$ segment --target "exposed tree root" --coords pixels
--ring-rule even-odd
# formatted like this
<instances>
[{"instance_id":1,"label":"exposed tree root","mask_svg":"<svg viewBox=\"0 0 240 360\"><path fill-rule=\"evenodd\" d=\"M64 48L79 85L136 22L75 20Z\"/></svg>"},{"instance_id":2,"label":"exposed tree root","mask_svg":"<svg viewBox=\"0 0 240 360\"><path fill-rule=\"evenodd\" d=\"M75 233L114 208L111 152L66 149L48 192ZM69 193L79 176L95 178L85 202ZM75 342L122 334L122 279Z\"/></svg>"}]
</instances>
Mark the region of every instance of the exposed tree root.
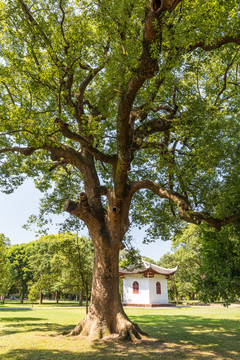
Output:
<instances>
[{"instance_id":1,"label":"exposed tree root","mask_svg":"<svg viewBox=\"0 0 240 360\"><path fill-rule=\"evenodd\" d=\"M97 318L91 319L91 316L88 316L77 325L68 335L72 336L80 335L88 337L92 341L101 339L108 340L118 340L120 341L125 340L129 340L133 342L138 342L148 337L148 335L141 330L137 324L133 323L123 314L119 313L116 317L112 325L112 329L109 327L105 321L99 321Z\"/></svg>"},{"instance_id":2,"label":"exposed tree root","mask_svg":"<svg viewBox=\"0 0 240 360\"><path fill-rule=\"evenodd\" d=\"M131 323L127 324L126 324L119 334L117 338L119 340L131 340L132 342L136 342L140 341L148 336L147 333L145 333L141 330L137 324L129 322Z\"/></svg>"}]
</instances>

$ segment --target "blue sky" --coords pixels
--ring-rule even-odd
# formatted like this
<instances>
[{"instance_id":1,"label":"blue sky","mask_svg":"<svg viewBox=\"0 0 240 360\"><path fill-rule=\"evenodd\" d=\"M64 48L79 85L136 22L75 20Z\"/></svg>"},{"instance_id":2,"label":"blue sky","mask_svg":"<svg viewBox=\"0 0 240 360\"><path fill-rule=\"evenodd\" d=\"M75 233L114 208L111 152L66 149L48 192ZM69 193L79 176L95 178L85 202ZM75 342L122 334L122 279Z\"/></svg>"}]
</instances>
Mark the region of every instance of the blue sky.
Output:
<instances>
[{"instance_id":1,"label":"blue sky","mask_svg":"<svg viewBox=\"0 0 240 360\"><path fill-rule=\"evenodd\" d=\"M28 180L13 193L8 195L0 192L0 200L1 204L0 209L0 233L2 233L10 239L12 245L29 242L36 239L35 231L26 230L21 227L26 224L27 220L30 215L38 213L39 200L41 196L40 190L35 189L33 182ZM146 245L141 243L144 237L144 230L133 229L130 234L133 236L133 245L140 250L141 255L149 257L157 261L164 254L170 251L171 243L170 241L163 241L159 240L154 243ZM58 228L54 225L49 228L49 234L57 234ZM56 223L60 223L63 218L62 216L53 216L53 221ZM86 230L84 234L82 235L87 235Z\"/></svg>"}]
</instances>

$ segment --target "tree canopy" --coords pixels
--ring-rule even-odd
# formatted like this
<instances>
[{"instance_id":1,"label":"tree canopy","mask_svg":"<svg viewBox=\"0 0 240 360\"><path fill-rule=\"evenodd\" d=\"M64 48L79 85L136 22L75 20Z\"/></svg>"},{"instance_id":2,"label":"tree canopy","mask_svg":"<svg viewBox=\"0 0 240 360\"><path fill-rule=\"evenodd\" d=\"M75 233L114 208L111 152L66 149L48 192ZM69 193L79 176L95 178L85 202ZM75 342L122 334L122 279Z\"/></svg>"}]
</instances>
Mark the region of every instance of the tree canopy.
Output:
<instances>
[{"instance_id":1,"label":"tree canopy","mask_svg":"<svg viewBox=\"0 0 240 360\"><path fill-rule=\"evenodd\" d=\"M239 300L240 294L239 282L240 276L240 234L239 221L224 227L220 232L206 224L200 226L190 225L186 226L182 231L173 237L172 242L172 253L165 254L159 261L159 266L170 267L174 267L178 265L178 270L174 276L169 282L169 289L171 294L175 296L177 302L181 298L190 298L192 301L195 297L205 303L220 301L226 306Z\"/></svg>"},{"instance_id":2,"label":"tree canopy","mask_svg":"<svg viewBox=\"0 0 240 360\"><path fill-rule=\"evenodd\" d=\"M226 306L238 300L240 296L240 222L237 222L224 227L219 233L206 226L202 227L198 233L199 238L201 245L200 251L201 261L201 266L199 270L198 288L199 296L203 301L208 302L223 301Z\"/></svg>"},{"instance_id":3,"label":"tree canopy","mask_svg":"<svg viewBox=\"0 0 240 360\"><path fill-rule=\"evenodd\" d=\"M4 234L0 234L0 271L1 275L0 282L0 292L1 302L4 303L5 297L11 286L13 281L13 272L11 268L9 260L7 256L8 248L10 245L10 241Z\"/></svg>"},{"instance_id":4,"label":"tree canopy","mask_svg":"<svg viewBox=\"0 0 240 360\"><path fill-rule=\"evenodd\" d=\"M158 263L161 266L168 268L173 268L178 266L178 270L168 282L169 294L176 298L176 302L178 302L179 298L189 298L194 301L195 295L199 295L197 288L200 282L200 273L202 258L201 250L200 227L192 224L190 224L172 238L172 252L163 255Z\"/></svg>"},{"instance_id":5,"label":"tree canopy","mask_svg":"<svg viewBox=\"0 0 240 360\"><path fill-rule=\"evenodd\" d=\"M141 190L135 197L130 213L135 224L147 224L153 220L149 233L158 238L175 221L172 215L178 212L181 218L196 223L204 219L219 228L224 220L217 222L212 217L217 214L221 219L233 215L234 199L239 193L239 157L238 136L239 132L238 103L239 91L238 54L239 36L238 1L224 2L216 1L203 4L198 1L153 1L153 14L146 14L147 1L134 2L84 1L40 1L36 3L20 1L1 1L1 151L3 158L1 165L1 184L4 191L8 192L21 183L26 175L33 177L38 188L43 191L49 190L43 203L44 211L60 212L67 198L75 199L84 186L90 186L95 200L108 190L98 186L114 187L120 198L131 182L136 182L133 192L142 188L149 189L159 196ZM86 165L83 160L83 151L91 155L100 178L91 185L86 182ZM155 16L152 27L147 25L152 20L151 16ZM170 201L170 208L164 205Z\"/></svg>"},{"instance_id":6,"label":"tree canopy","mask_svg":"<svg viewBox=\"0 0 240 360\"><path fill-rule=\"evenodd\" d=\"M34 2L29 0L1 0L0 71L1 78L0 117L1 188L9 193L27 177L32 177L36 185L45 194L40 215L42 223L46 213L66 211L85 223L94 242L95 254L92 301L88 318L73 333L84 330L89 335L116 332L122 337L135 337L138 332L125 316L120 304L117 281L119 249L123 248L123 238L131 224L148 226L148 238L168 237L169 230L180 226L182 220L198 225L204 221L219 230L224 226L240 218L239 147L239 51L240 37L239 4L237 0L224 1L156 0L125 1L51 0ZM110 295L105 298L101 295L106 292ZM109 318L110 311L117 316ZM115 300L111 301L110 292Z\"/></svg>"}]
</instances>

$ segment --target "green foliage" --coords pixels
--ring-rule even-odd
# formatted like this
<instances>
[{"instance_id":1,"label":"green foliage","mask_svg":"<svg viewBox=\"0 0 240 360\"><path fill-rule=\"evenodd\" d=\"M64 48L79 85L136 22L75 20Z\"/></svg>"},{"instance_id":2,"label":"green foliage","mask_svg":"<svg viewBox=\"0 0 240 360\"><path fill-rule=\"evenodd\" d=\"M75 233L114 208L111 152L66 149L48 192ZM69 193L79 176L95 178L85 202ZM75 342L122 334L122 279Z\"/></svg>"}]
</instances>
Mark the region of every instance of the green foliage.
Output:
<instances>
[{"instance_id":1,"label":"green foliage","mask_svg":"<svg viewBox=\"0 0 240 360\"><path fill-rule=\"evenodd\" d=\"M141 260L141 256L138 249L136 249L132 247L131 247L126 250L126 249L120 251L119 262L119 267L122 268L126 268L131 265L137 265Z\"/></svg>"},{"instance_id":2,"label":"green foliage","mask_svg":"<svg viewBox=\"0 0 240 360\"><path fill-rule=\"evenodd\" d=\"M78 131L73 100L77 98L80 84L84 83L90 67L95 68L104 64L104 68L86 87L84 101L85 111L82 117L81 136L91 140L93 146L107 154L115 153L119 147L117 143L117 117L120 83L123 90L136 73L143 47L143 30L147 1L114 1L104 0L100 2L87 0L65 1L59 4L52 0L33 2L30 9L34 19L29 20L19 2L0 0L1 19L0 54L1 93L0 98L0 148L32 147L39 149L28 158L12 152L2 155L0 187L8 194L23 182L26 177L32 177L36 185L44 194L40 216L40 223L45 224L45 214L62 212L64 202L69 198L75 199L84 187L82 176L72 164L52 169L53 163L48 149L68 146L79 151L79 143L62 135L55 121L56 117L69 124L72 131ZM137 93L134 104L135 109L142 106L148 112L145 119L136 119L135 128L147 125L152 118L167 119L169 115L163 108L156 112L152 110L159 105L173 107L176 101L178 110L172 120L174 125L167 142L165 132L151 133L138 141L156 144L166 144L162 146L141 146L134 156L128 178L133 181L146 178L185 194L198 209L223 217L230 214L235 205L235 198L239 196L239 148L238 144L239 124L238 110L239 90L239 75L238 71L239 53L236 43L229 43L222 47L218 46L212 51L205 51L199 46L191 50L191 46L203 42L207 47L223 36L235 36L239 33L238 0L204 2L187 0L171 12L165 12L161 19L161 35L151 46L151 56L157 59L159 69L153 77L147 80ZM138 226L149 225L148 239L165 238L169 237L169 229L176 230L182 225L175 219L176 206L154 196L148 191L143 191L134 197L130 217ZM96 167L102 182L107 186L113 186L110 165L96 160ZM66 82L71 80L72 75L71 93L67 92ZM157 89L158 79L164 79L163 85ZM101 115L93 115L92 108L97 109ZM172 95L176 88L175 101Z\"/></svg>"},{"instance_id":3,"label":"green foliage","mask_svg":"<svg viewBox=\"0 0 240 360\"><path fill-rule=\"evenodd\" d=\"M28 286L28 282L32 280L32 274L30 266L29 258L30 254L30 244L21 244L19 245L12 245L8 250L7 256L11 265L13 273L13 283L12 292L19 292L23 298L27 293Z\"/></svg>"},{"instance_id":4,"label":"green foliage","mask_svg":"<svg viewBox=\"0 0 240 360\"><path fill-rule=\"evenodd\" d=\"M78 237L77 234L68 233L63 236L61 240L58 244L58 256L62 258L62 265L60 283L63 292L70 293L79 294L82 288L86 294L90 291L91 287L92 278L93 260L94 253L93 246L89 238L83 237Z\"/></svg>"},{"instance_id":5,"label":"green foliage","mask_svg":"<svg viewBox=\"0 0 240 360\"><path fill-rule=\"evenodd\" d=\"M40 239L30 243L29 264L33 277L34 284L33 293L34 295L34 288L37 289L43 293L47 293L51 292L53 286L56 282L59 274L58 269L53 269L52 264L56 250L57 246L57 236L52 235L48 235L40 238ZM30 284L30 289L32 289L32 284Z\"/></svg>"},{"instance_id":6,"label":"green foliage","mask_svg":"<svg viewBox=\"0 0 240 360\"><path fill-rule=\"evenodd\" d=\"M154 260L148 257L144 256L143 255L142 259L150 263L151 264L156 264L157 266L157 262Z\"/></svg>"},{"instance_id":7,"label":"green foliage","mask_svg":"<svg viewBox=\"0 0 240 360\"><path fill-rule=\"evenodd\" d=\"M172 268L178 266L178 269L174 276L168 282L169 286L169 290L170 296L175 297L178 302L178 297L183 298L190 298L194 299L197 293L197 278L201 264L200 252L201 244L198 232L199 230L197 226L193 225L189 225L183 229L183 231L174 236L172 240L172 249L173 253L164 254L158 263L161 267Z\"/></svg>"},{"instance_id":8,"label":"green foliage","mask_svg":"<svg viewBox=\"0 0 240 360\"><path fill-rule=\"evenodd\" d=\"M178 300L179 297L186 298L196 297L206 303L220 301L227 305L236 302L240 297L240 271L240 232L239 221L234 224L228 225L220 231L215 230L206 225L197 226L193 225L189 225L183 229L183 231L174 236L172 240L172 247L173 253L165 254L160 260L158 264L161 266L170 268L178 265L178 269L174 276L169 282L169 287L170 295Z\"/></svg>"},{"instance_id":9,"label":"green foliage","mask_svg":"<svg viewBox=\"0 0 240 360\"><path fill-rule=\"evenodd\" d=\"M238 221L233 225L228 225L218 232L207 227L202 227L201 232L199 233L201 244L201 251L200 249L201 260L200 275L198 283L198 289L201 299L206 302L215 301L224 301L224 305L228 305L234 302L240 298L240 225Z\"/></svg>"},{"instance_id":10,"label":"green foliage","mask_svg":"<svg viewBox=\"0 0 240 360\"><path fill-rule=\"evenodd\" d=\"M37 284L33 284L29 286L30 289L28 293L28 299L32 304L36 301L38 300L39 296L39 290Z\"/></svg>"},{"instance_id":11,"label":"green foliage","mask_svg":"<svg viewBox=\"0 0 240 360\"><path fill-rule=\"evenodd\" d=\"M39 239L31 243L30 254L29 258L31 270L33 274L33 283L29 283L29 290L34 296L36 288L43 293L48 293L52 292L78 294L82 288L86 291L88 291L91 285L92 270L93 262L93 248L91 243L86 237L79 237L75 234L69 233L43 236Z\"/></svg>"},{"instance_id":12,"label":"green foliage","mask_svg":"<svg viewBox=\"0 0 240 360\"><path fill-rule=\"evenodd\" d=\"M3 299L4 297L8 292L13 282L13 270L11 266L10 262L7 256L8 249L10 245L10 241L9 238L5 237L4 234L0 234L0 271L1 275L0 282L0 295Z\"/></svg>"},{"instance_id":13,"label":"green foliage","mask_svg":"<svg viewBox=\"0 0 240 360\"><path fill-rule=\"evenodd\" d=\"M0 237L0 267L2 275L0 282L0 295L8 293L8 289L12 293L20 292L23 297L27 295L29 300L34 301L39 298L39 293L46 294L52 293L63 294L79 294L82 288L87 294L91 287L93 260L93 246L89 239L85 237L80 237L76 234L70 233L60 233L57 235L49 235L43 236L38 240L33 241L27 244L15 245L8 247L9 241L2 234Z\"/></svg>"}]
</instances>

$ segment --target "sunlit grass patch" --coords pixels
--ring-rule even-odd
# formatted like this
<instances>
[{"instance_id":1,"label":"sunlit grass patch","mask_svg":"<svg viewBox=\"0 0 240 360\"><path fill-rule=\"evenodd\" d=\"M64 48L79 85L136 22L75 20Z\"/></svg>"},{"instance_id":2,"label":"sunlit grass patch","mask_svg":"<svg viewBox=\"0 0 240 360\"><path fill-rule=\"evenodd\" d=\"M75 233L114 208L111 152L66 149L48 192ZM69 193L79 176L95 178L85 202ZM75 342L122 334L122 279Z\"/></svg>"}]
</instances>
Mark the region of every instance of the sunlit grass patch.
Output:
<instances>
[{"instance_id":1,"label":"sunlit grass patch","mask_svg":"<svg viewBox=\"0 0 240 360\"><path fill-rule=\"evenodd\" d=\"M72 329L85 315L85 308L23 308L17 309L0 309L0 360L80 360L122 360L129 359L141 360L145 359L152 360L158 359L171 360L230 360L239 360L240 348L240 308L206 307L197 307L165 309L126 309L128 315L132 321L137 322L144 331L148 332L150 339L139 344L134 344L127 342L118 342L100 341L92 343L80 336L75 337L63 336L63 331Z\"/></svg>"}]
</instances>

